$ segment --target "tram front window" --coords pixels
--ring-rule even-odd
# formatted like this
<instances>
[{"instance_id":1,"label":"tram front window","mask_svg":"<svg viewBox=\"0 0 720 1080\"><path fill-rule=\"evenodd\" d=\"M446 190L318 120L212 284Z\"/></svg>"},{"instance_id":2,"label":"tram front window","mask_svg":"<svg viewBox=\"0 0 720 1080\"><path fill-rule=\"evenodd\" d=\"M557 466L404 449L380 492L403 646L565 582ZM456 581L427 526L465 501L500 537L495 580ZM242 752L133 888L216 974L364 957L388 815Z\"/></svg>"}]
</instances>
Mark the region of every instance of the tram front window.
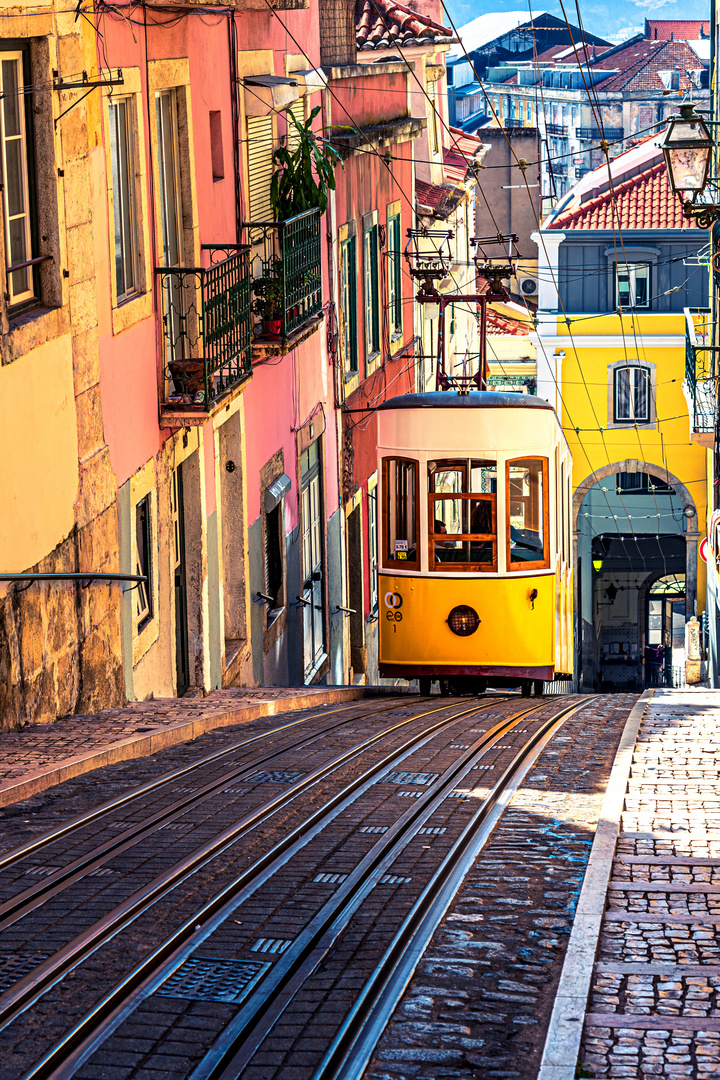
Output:
<instances>
[{"instance_id":1,"label":"tram front window","mask_svg":"<svg viewBox=\"0 0 720 1080\"><path fill-rule=\"evenodd\" d=\"M547 459L519 459L507 463L507 501L508 523L508 563L510 569L536 568L547 564L547 540L545 523L547 507Z\"/></svg>"},{"instance_id":2,"label":"tram front window","mask_svg":"<svg viewBox=\"0 0 720 1080\"><path fill-rule=\"evenodd\" d=\"M385 458L383 463L385 498L384 565L402 569L417 569L417 462L405 459Z\"/></svg>"},{"instance_id":3,"label":"tram front window","mask_svg":"<svg viewBox=\"0 0 720 1080\"><path fill-rule=\"evenodd\" d=\"M462 460L443 460L428 462L429 512L429 568L437 570L480 570L491 571L496 568L496 506L497 466L494 461Z\"/></svg>"}]
</instances>

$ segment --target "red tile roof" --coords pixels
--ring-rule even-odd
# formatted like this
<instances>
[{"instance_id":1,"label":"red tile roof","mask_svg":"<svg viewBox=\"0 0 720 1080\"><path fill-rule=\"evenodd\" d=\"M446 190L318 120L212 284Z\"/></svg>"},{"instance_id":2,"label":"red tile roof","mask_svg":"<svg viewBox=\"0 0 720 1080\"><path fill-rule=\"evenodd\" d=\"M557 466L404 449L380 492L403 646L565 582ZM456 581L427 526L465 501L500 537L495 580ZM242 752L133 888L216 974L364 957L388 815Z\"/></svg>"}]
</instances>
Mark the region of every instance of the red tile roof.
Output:
<instances>
[{"instance_id":1,"label":"red tile roof","mask_svg":"<svg viewBox=\"0 0 720 1080\"><path fill-rule=\"evenodd\" d=\"M518 322L501 315L495 311L488 304L487 313L487 331L489 335L496 336L528 336L532 328L530 324L526 322Z\"/></svg>"},{"instance_id":2,"label":"red tile roof","mask_svg":"<svg viewBox=\"0 0 720 1080\"><path fill-rule=\"evenodd\" d=\"M655 20L645 19L645 38L657 40L698 40L704 37L708 37L710 33L710 20Z\"/></svg>"},{"instance_id":3,"label":"red tile roof","mask_svg":"<svg viewBox=\"0 0 720 1080\"><path fill-rule=\"evenodd\" d=\"M435 186L416 179L416 204L418 214L422 216L432 216L444 220L454 211L466 193L464 189L450 183Z\"/></svg>"},{"instance_id":4,"label":"red tile roof","mask_svg":"<svg viewBox=\"0 0 720 1080\"><path fill-rule=\"evenodd\" d=\"M451 29L434 22L426 16L392 0L356 0L355 11L357 48L373 50L452 42L456 41Z\"/></svg>"},{"instance_id":5,"label":"red tile roof","mask_svg":"<svg viewBox=\"0 0 720 1080\"><path fill-rule=\"evenodd\" d=\"M652 91L660 93L667 88L658 75L660 71L680 72L680 90L688 90L694 85L686 74L686 70L697 70L700 63L697 56L685 41L653 41L642 39L629 41L626 47L599 57L592 66L592 70L608 70L618 72L597 83L597 88L600 93L616 91Z\"/></svg>"},{"instance_id":6,"label":"red tile roof","mask_svg":"<svg viewBox=\"0 0 720 1080\"><path fill-rule=\"evenodd\" d=\"M482 139L469 135L454 127L449 128L452 145L443 149L443 156L444 172L448 180L455 184L464 184L469 169L483 149Z\"/></svg>"},{"instance_id":7,"label":"red tile roof","mask_svg":"<svg viewBox=\"0 0 720 1080\"><path fill-rule=\"evenodd\" d=\"M626 229L677 229L695 227L684 217L679 198L672 194L664 161L662 160L625 181L614 186L614 193L609 190L560 215L548 227L552 229L600 229L609 230L615 227Z\"/></svg>"}]
</instances>

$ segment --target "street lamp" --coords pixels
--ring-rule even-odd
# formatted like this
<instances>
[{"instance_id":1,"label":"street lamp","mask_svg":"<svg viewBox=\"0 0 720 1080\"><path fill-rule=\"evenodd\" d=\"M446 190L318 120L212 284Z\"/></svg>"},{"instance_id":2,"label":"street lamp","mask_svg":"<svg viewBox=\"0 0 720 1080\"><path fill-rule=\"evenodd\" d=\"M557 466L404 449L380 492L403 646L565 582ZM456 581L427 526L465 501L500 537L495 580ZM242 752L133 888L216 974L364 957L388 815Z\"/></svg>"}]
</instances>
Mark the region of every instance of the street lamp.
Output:
<instances>
[{"instance_id":1,"label":"street lamp","mask_svg":"<svg viewBox=\"0 0 720 1080\"><path fill-rule=\"evenodd\" d=\"M711 203L699 203L695 201L707 184L711 158L714 147L713 141L705 121L695 112L692 103L680 106L680 115L671 118L662 147L673 193L681 196L692 196L683 201L683 213L689 220L696 219L700 227L710 227L720 216L720 207Z\"/></svg>"}]
</instances>

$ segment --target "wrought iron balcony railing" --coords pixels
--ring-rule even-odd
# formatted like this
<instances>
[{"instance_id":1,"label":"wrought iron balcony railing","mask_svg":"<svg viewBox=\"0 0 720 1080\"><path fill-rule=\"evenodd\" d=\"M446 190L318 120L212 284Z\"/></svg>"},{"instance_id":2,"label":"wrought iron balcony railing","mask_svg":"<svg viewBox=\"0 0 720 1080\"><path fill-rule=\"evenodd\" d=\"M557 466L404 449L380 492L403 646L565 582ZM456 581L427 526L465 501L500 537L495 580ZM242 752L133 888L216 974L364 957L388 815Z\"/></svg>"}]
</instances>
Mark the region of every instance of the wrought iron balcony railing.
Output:
<instances>
[{"instance_id":1,"label":"wrought iron balcony railing","mask_svg":"<svg viewBox=\"0 0 720 1080\"><path fill-rule=\"evenodd\" d=\"M259 345L286 344L318 320L322 310L321 244L321 211L312 209L281 222L244 222L252 248L252 307L254 314L254 343Z\"/></svg>"},{"instance_id":2,"label":"wrought iron balcony railing","mask_svg":"<svg viewBox=\"0 0 720 1080\"><path fill-rule=\"evenodd\" d=\"M210 261L208 267L156 267L161 289L164 354L162 405L165 410L208 412L221 398L251 375L251 334L252 322L248 249L246 245L202 245Z\"/></svg>"},{"instance_id":3,"label":"wrought iron balcony railing","mask_svg":"<svg viewBox=\"0 0 720 1080\"><path fill-rule=\"evenodd\" d=\"M577 137L582 140L597 142L599 143L604 138L609 142L621 140L624 138L624 129L621 127L605 127L602 131L596 127L578 127L576 130Z\"/></svg>"},{"instance_id":4,"label":"wrought iron balcony railing","mask_svg":"<svg viewBox=\"0 0 720 1080\"><path fill-rule=\"evenodd\" d=\"M720 349L711 345L711 317L709 308L685 308L686 326L686 386L693 403L693 414L692 418L693 430L697 432L712 432L715 428L717 404L717 382L718 368L717 355Z\"/></svg>"},{"instance_id":5,"label":"wrought iron balcony railing","mask_svg":"<svg viewBox=\"0 0 720 1080\"><path fill-rule=\"evenodd\" d=\"M548 135L558 136L562 137L567 135L568 130L567 125L550 123L546 123L546 131Z\"/></svg>"}]
</instances>

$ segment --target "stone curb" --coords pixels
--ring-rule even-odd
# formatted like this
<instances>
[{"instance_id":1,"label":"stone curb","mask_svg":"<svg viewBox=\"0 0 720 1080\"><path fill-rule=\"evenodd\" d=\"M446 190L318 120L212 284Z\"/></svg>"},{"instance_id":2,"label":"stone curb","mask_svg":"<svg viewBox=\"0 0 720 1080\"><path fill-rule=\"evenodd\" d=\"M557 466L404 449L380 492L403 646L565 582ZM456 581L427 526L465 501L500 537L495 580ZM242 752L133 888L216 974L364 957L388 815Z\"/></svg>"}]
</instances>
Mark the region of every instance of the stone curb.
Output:
<instances>
[{"instance_id":1,"label":"stone curb","mask_svg":"<svg viewBox=\"0 0 720 1080\"><path fill-rule=\"evenodd\" d=\"M279 713L306 709L321 705L373 696L374 687L329 688L326 692L301 693L240 706L218 707L218 712L203 717L179 721L151 733L128 737L76 756L63 759L48 767L29 772L22 776L0 784L0 808L28 798L62 782L110 764L147 756L180 743L193 740L213 729L247 722Z\"/></svg>"},{"instance_id":2,"label":"stone curb","mask_svg":"<svg viewBox=\"0 0 720 1080\"><path fill-rule=\"evenodd\" d=\"M653 691L647 689L635 704L627 720L613 764L584 878L547 1034L537 1080L575 1080L576 1072L591 981L620 822L635 743L642 718Z\"/></svg>"}]
</instances>

